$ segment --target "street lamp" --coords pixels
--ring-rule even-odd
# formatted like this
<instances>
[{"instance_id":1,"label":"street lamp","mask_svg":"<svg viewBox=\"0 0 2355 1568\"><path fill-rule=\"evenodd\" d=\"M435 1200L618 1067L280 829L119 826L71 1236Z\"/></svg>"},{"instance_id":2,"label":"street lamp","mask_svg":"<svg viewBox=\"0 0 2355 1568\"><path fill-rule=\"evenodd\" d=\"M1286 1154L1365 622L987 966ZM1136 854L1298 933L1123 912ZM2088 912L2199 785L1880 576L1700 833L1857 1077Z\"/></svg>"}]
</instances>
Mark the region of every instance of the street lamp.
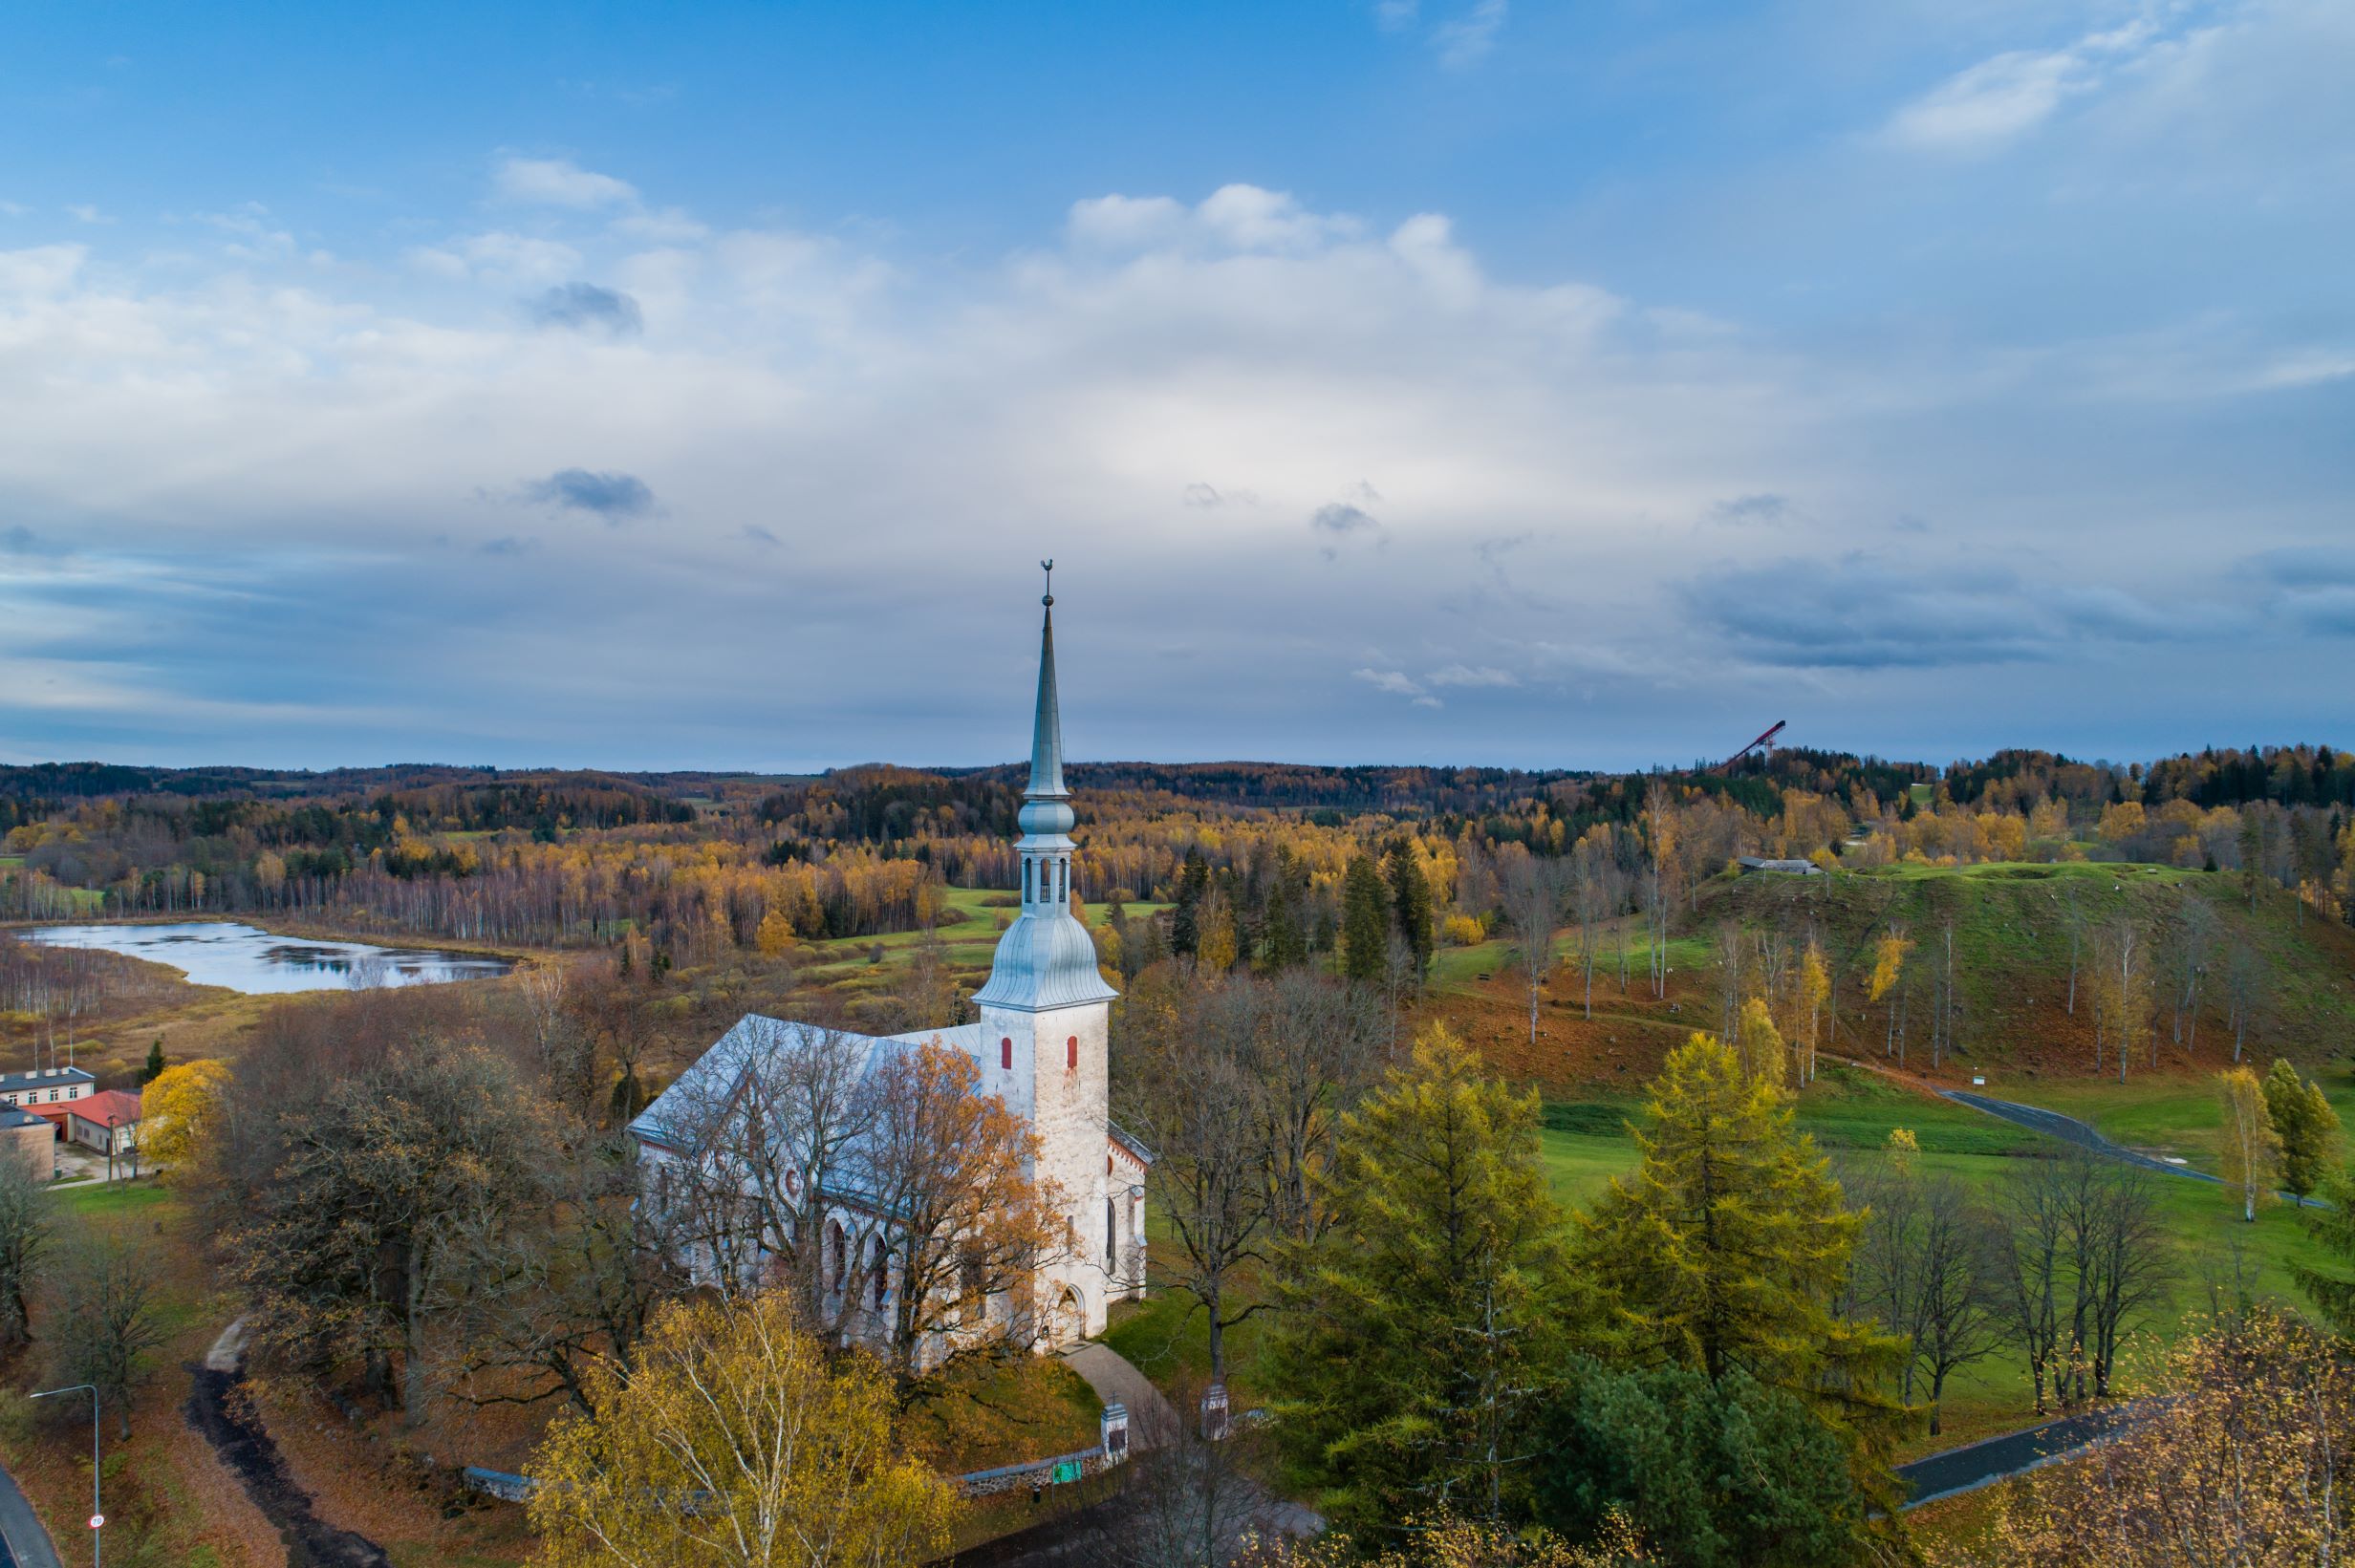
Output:
<instances>
[{"instance_id":1,"label":"street lamp","mask_svg":"<svg viewBox=\"0 0 2355 1568\"><path fill-rule=\"evenodd\" d=\"M93 1400L93 1512L90 1522L92 1533L94 1568L100 1568L100 1533L104 1520L100 1496L100 1397L97 1385L85 1384L34 1393L30 1397L37 1399L83 1391L91 1392Z\"/></svg>"}]
</instances>

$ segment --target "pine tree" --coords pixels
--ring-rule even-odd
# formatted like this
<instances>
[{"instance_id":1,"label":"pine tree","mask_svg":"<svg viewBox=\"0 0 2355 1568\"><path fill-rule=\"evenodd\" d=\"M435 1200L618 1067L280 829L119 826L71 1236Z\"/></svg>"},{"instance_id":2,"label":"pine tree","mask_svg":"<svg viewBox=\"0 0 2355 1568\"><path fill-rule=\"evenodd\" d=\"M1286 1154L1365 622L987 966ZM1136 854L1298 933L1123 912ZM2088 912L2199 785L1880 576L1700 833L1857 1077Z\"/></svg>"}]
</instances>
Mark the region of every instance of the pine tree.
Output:
<instances>
[{"instance_id":1,"label":"pine tree","mask_svg":"<svg viewBox=\"0 0 2355 1568\"><path fill-rule=\"evenodd\" d=\"M1270 885L1265 905L1262 955L1264 967L1271 972L1296 966L1306 961L1308 947L1301 919L1300 893L1288 857Z\"/></svg>"},{"instance_id":2,"label":"pine tree","mask_svg":"<svg viewBox=\"0 0 2355 1568\"><path fill-rule=\"evenodd\" d=\"M2290 1063L2278 1059L2263 1080L2263 1095L2269 1118L2279 1142L2279 1173L2281 1188L2301 1203L2320 1187L2332 1163L2340 1124L2336 1112L2317 1084L2303 1080Z\"/></svg>"},{"instance_id":3,"label":"pine tree","mask_svg":"<svg viewBox=\"0 0 2355 1568\"><path fill-rule=\"evenodd\" d=\"M143 1066L138 1076L138 1083L142 1089L166 1070L168 1063L162 1048L162 1038L159 1036L153 1040Z\"/></svg>"},{"instance_id":4,"label":"pine tree","mask_svg":"<svg viewBox=\"0 0 2355 1568\"><path fill-rule=\"evenodd\" d=\"M1344 879L1342 926L1340 940L1343 972L1351 978L1370 981L1377 979L1382 973L1390 931L1389 897L1382 876L1372 858L1362 854L1352 861Z\"/></svg>"},{"instance_id":5,"label":"pine tree","mask_svg":"<svg viewBox=\"0 0 2355 1568\"><path fill-rule=\"evenodd\" d=\"M1581 1225L1577 1275L1593 1294L1602 1340L1633 1364L1688 1365L1718 1381L1738 1371L1807 1401L1819 1413L1856 1431L1874 1463L1884 1457L1897 1406L1885 1389L1903 1354L1904 1342L1836 1312L1861 1227L1810 1137L1793 1130L1790 1100L1772 1078L1746 1074L1736 1052L1710 1035L1696 1034L1670 1055L1645 1106L1637 1170L1612 1186Z\"/></svg>"},{"instance_id":6,"label":"pine tree","mask_svg":"<svg viewBox=\"0 0 2355 1568\"><path fill-rule=\"evenodd\" d=\"M1413 953L1418 977L1428 970L1435 947L1433 900L1421 868L1420 856L1411 842L1402 839L1393 845L1388 852L1388 879L1394 915L1399 932Z\"/></svg>"},{"instance_id":7,"label":"pine tree","mask_svg":"<svg viewBox=\"0 0 2355 1568\"><path fill-rule=\"evenodd\" d=\"M1526 1471L1527 1430L1556 1355L1552 1340L1564 1233L1538 1160L1538 1101L1484 1075L1478 1059L1442 1028L1434 1028L1374 1095L1341 1120L1329 1192L1334 1223L1319 1239L1288 1249L1280 1260L1278 1321L1264 1373L1277 1396L1275 1434L1298 1474L1320 1490L1319 1506L1341 1527L1389 1527L1443 1498L1460 1513L1494 1518L1503 1512L1505 1493Z\"/></svg>"}]
</instances>

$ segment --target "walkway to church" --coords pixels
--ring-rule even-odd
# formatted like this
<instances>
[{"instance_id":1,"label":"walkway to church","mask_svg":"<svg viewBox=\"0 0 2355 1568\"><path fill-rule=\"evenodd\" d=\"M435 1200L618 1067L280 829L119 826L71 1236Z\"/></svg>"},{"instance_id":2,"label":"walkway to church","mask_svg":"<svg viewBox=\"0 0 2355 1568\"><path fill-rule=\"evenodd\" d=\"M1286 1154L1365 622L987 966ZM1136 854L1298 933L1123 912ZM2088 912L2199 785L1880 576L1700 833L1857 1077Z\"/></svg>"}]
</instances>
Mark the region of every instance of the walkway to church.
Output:
<instances>
[{"instance_id":1,"label":"walkway to church","mask_svg":"<svg viewBox=\"0 0 2355 1568\"><path fill-rule=\"evenodd\" d=\"M1085 1342L1062 1353L1064 1361L1088 1383L1104 1404L1121 1403L1129 1412L1131 1445L1138 1450L1156 1446L1162 1435L1177 1430L1178 1418L1169 1401L1139 1370L1104 1343Z\"/></svg>"}]
</instances>

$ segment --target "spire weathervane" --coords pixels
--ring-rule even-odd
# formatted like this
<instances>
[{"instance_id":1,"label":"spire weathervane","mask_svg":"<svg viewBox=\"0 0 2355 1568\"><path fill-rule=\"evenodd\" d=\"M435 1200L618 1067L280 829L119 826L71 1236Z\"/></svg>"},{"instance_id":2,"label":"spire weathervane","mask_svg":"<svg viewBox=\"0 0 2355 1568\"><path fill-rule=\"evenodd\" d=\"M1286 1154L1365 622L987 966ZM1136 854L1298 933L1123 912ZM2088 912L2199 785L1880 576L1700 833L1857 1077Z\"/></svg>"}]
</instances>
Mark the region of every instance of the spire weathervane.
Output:
<instances>
[{"instance_id":1,"label":"spire weathervane","mask_svg":"<svg viewBox=\"0 0 2355 1568\"><path fill-rule=\"evenodd\" d=\"M1054 565L1052 557L1041 560L1042 570L1047 574L1046 581L1047 590L1042 601L1045 606L1050 608L1053 602L1051 591L1051 574Z\"/></svg>"}]
</instances>

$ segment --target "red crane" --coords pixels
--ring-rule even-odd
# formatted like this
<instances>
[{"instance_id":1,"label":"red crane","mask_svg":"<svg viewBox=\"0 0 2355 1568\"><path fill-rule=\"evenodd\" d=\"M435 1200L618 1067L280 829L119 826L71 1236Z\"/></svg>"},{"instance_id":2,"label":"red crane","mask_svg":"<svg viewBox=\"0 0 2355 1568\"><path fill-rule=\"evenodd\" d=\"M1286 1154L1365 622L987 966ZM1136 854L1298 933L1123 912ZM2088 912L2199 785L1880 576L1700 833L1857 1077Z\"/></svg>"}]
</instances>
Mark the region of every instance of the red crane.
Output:
<instances>
[{"instance_id":1,"label":"red crane","mask_svg":"<svg viewBox=\"0 0 2355 1568\"><path fill-rule=\"evenodd\" d=\"M1718 771L1726 772L1753 751L1762 748L1771 749L1771 741L1785 726L1785 721L1779 720L1718 766Z\"/></svg>"}]
</instances>

